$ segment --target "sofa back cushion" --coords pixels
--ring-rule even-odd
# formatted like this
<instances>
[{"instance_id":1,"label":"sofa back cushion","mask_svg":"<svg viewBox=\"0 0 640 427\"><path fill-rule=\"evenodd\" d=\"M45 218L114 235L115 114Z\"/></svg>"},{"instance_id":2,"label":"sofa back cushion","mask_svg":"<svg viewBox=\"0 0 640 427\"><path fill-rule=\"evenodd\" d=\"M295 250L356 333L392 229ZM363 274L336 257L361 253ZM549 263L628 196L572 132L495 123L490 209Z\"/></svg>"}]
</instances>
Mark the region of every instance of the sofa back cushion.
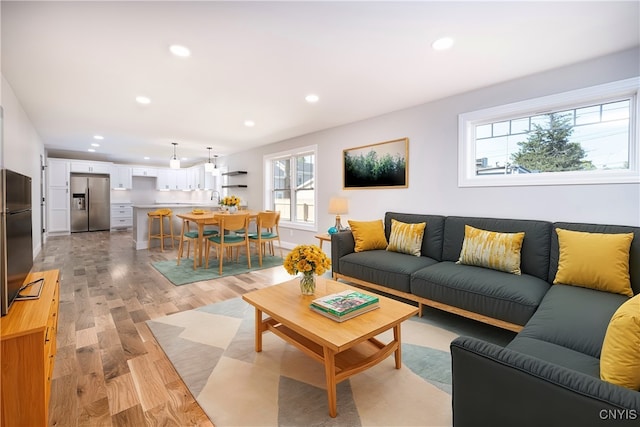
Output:
<instances>
[{"instance_id":1,"label":"sofa back cushion","mask_svg":"<svg viewBox=\"0 0 640 427\"><path fill-rule=\"evenodd\" d=\"M385 213L385 232L387 240L389 241L391 230L391 220L393 219L405 223L426 223L424 234L421 247L421 256L429 257L438 261L442 261L442 251L445 217L437 215L429 215L389 212Z\"/></svg>"},{"instance_id":2,"label":"sofa back cushion","mask_svg":"<svg viewBox=\"0 0 640 427\"><path fill-rule=\"evenodd\" d=\"M551 248L550 252L549 277L548 281L552 283L558 270L559 256L559 249L558 236L554 229L557 228L568 230L595 233L604 233L608 234L623 233L634 233L634 237L631 243L629 255L629 270L631 286L634 294L640 294L640 227L579 223L557 222L553 224L554 231L551 235Z\"/></svg>"},{"instance_id":3,"label":"sofa back cushion","mask_svg":"<svg viewBox=\"0 0 640 427\"><path fill-rule=\"evenodd\" d=\"M520 268L523 274L529 274L544 280L548 280L550 243L551 239L552 223L545 221L489 218L448 216L445 221L442 260L455 262L459 260L465 233L465 224L476 228L503 233L513 233L524 232L525 236L522 243Z\"/></svg>"}]
</instances>

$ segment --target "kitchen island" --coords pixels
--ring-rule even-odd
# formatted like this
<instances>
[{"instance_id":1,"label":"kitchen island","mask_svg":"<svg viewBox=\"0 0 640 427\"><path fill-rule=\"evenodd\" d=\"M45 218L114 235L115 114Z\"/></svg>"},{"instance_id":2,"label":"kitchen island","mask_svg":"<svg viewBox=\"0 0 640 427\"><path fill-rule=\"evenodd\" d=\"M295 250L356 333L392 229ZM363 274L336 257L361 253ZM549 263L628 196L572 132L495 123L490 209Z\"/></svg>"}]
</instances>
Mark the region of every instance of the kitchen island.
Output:
<instances>
[{"instance_id":1,"label":"kitchen island","mask_svg":"<svg viewBox=\"0 0 640 427\"><path fill-rule=\"evenodd\" d=\"M171 221L172 221L175 243L178 243L181 231L182 221L176 215L182 213L188 213L195 209L202 209L215 211L219 209L218 203L157 203L155 204L141 204L133 205L133 237L134 245L136 250L147 249L149 244L148 233L148 213L161 209L172 209L172 214ZM152 233L159 234L159 224L156 220L153 224ZM152 247L161 245L157 238L152 241ZM165 235L168 232L167 223L165 219ZM165 247L170 243L168 238L165 243Z\"/></svg>"}]
</instances>

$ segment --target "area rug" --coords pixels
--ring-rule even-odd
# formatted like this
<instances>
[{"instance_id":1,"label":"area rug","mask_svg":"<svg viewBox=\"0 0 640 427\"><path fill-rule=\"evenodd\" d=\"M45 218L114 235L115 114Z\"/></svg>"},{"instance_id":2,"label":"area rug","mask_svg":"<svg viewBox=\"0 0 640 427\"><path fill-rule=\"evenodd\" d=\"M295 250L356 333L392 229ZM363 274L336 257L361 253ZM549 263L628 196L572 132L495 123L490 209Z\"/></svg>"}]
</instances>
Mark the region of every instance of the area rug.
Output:
<instances>
[{"instance_id":1,"label":"area rug","mask_svg":"<svg viewBox=\"0 0 640 427\"><path fill-rule=\"evenodd\" d=\"M152 266L164 276L172 283L177 286L195 282L208 280L245 273L256 270L274 267L283 265L283 258L276 256L267 256L263 257L263 263L261 267L259 265L258 255L252 253L251 260L251 270L247 266L246 255L241 255L238 261L225 261L223 265L223 275L219 275L218 260L213 258L209 260L209 269L199 267L193 270L193 258L183 258L179 266L175 260L153 262Z\"/></svg>"},{"instance_id":2,"label":"area rug","mask_svg":"<svg viewBox=\"0 0 640 427\"><path fill-rule=\"evenodd\" d=\"M263 335L263 352L254 352L254 309L238 297L226 301L148 321L148 325L162 348L198 402L216 426L451 426L451 368L449 344L459 334L435 325L432 319L414 317L402 324L402 369L395 370L393 356L377 365L338 384L337 393L337 418L328 416L327 399L323 366L270 332ZM393 335L389 332L378 337L385 342L391 341Z\"/></svg>"}]
</instances>

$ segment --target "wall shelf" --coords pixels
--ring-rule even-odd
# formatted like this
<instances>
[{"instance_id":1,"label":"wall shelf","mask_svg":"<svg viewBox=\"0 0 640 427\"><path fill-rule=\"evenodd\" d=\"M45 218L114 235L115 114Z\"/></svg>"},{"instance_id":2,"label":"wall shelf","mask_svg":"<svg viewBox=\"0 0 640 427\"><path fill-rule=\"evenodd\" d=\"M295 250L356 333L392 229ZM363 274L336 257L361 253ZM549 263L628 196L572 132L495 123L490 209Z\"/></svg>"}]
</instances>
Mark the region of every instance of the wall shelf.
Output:
<instances>
[{"instance_id":1,"label":"wall shelf","mask_svg":"<svg viewBox=\"0 0 640 427\"><path fill-rule=\"evenodd\" d=\"M233 176L243 176L247 175L247 171L243 171L239 170L240 171L232 171L224 173L221 175L230 177ZM228 184L226 185L222 185L222 188L247 188L247 184ZM224 181L228 182L227 180Z\"/></svg>"}]
</instances>

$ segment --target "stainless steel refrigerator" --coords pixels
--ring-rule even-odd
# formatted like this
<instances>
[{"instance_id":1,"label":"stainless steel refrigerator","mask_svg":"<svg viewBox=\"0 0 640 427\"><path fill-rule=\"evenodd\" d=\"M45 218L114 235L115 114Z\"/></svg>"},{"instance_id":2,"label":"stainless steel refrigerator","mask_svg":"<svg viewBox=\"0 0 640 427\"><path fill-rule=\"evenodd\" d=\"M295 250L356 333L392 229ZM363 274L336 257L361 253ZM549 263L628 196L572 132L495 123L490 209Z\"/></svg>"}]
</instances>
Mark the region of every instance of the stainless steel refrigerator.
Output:
<instances>
[{"instance_id":1,"label":"stainless steel refrigerator","mask_svg":"<svg viewBox=\"0 0 640 427\"><path fill-rule=\"evenodd\" d=\"M70 179L71 195L71 232L76 232L109 230L110 226L110 184L108 176L92 176L72 174Z\"/></svg>"}]
</instances>

